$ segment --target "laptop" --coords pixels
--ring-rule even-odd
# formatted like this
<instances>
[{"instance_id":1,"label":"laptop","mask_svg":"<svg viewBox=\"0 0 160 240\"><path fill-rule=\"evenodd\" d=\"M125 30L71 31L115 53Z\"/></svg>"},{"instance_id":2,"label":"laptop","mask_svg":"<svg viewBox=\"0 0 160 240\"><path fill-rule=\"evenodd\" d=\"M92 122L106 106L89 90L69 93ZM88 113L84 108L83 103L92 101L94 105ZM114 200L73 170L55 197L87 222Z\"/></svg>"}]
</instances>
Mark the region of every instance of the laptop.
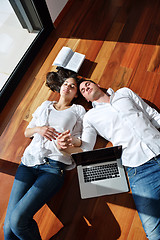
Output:
<instances>
[{"instance_id":1,"label":"laptop","mask_svg":"<svg viewBox=\"0 0 160 240\"><path fill-rule=\"evenodd\" d=\"M83 199L95 197L120 193L128 192L129 190L128 182L124 168L121 163L122 146L116 146L114 147L96 149L91 151L87 151L78 153L74 153L71 155L77 166L77 171L80 189L81 198Z\"/></svg>"}]
</instances>

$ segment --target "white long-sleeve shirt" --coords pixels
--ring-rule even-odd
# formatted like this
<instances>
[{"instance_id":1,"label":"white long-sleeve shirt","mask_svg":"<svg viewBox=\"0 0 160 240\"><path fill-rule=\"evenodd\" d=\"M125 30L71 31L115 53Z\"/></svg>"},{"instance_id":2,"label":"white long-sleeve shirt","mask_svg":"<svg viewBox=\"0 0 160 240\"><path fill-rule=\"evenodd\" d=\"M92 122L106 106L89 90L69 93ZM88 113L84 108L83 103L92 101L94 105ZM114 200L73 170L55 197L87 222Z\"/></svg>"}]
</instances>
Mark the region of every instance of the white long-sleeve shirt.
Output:
<instances>
[{"instance_id":1,"label":"white long-sleeve shirt","mask_svg":"<svg viewBox=\"0 0 160 240\"><path fill-rule=\"evenodd\" d=\"M160 128L160 114L156 110L152 108L147 104L137 95L131 90L127 88L122 88L115 92L111 89L108 89L110 94L110 103L101 103L93 102L93 108L86 113L84 119L84 133L82 137L84 141L88 142L88 149L92 149L95 143L97 134L103 137L107 140L111 142L114 146L118 145L122 145L122 164L125 166L135 167L141 165L157 155L160 154L160 132L156 129Z\"/></svg>"},{"instance_id":2,"label":"white long-sleeve shirt","mask_svg":"<svg viewBox=\"0 0 160 240\"><path fill-rule=\"evenodd\" d=\"M86 111L81 105L77 105L73 104L70 108L60 111L56 110L53 105L54 102L49 101L45 101L34 113L32 119L27 127L28 128L32 128L38 126L50 126L54 128L59 132L62 132L69 129L71 133L71 135L77 137L81 137L83 117ZM43 137L37 133L35 133L33 138L29 146L25 150L22 158L22 162L24 165L31 166L42 164L46 161L44 158L47 157L52 159L66 164L67 165L71 165L72 161L70 157L64 156L57 148L56 144L56 140L50 141Z\"/></svg>"}]
</instances>

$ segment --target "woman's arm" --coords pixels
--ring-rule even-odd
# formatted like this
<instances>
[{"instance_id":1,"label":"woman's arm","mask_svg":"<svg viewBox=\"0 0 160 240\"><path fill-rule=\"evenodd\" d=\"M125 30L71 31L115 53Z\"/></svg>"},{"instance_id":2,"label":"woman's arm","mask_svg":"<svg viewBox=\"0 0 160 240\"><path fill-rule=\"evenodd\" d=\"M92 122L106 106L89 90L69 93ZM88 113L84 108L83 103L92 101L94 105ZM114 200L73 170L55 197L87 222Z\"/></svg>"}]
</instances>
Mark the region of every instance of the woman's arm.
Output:
<instances>
[{"instance_id":1,"label":"woman's arm","mask_svg":"<svg viewBox=\"0 0 160 240\"><path fill-rule=\"evenodd\" d=\"M35 133L37 133L42 136L51 141L52 141L52 139L56 140L57 136L61 134L54 129L54 128L47 126L35 126L37 127L30 128L26 128L24 135L25 133L25 137L29 137L29 138L34 136Z\"/></svg>"}]
</instances>

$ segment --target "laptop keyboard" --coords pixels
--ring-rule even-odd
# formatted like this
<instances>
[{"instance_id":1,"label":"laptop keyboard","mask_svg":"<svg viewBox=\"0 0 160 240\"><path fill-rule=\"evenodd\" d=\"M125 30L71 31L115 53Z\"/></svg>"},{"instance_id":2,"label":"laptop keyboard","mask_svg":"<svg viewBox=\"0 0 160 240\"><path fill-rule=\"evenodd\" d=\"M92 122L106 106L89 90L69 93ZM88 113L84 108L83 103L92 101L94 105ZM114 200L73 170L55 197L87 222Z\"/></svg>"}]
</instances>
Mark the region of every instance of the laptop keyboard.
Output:
<instances>
[{"instance_id":1,"label":"laptop keyboard","mask_svg":"<svg viewBox=\"0 0 160 240\"><path fill-rule=\"evenodd\" d=\"M111 163L111 164L96 166L83 168L84 180L86 182L97 181L107 179L115 178L120 177L120 174L118 168L117 163Z\"/></svg>"}]
</instances>

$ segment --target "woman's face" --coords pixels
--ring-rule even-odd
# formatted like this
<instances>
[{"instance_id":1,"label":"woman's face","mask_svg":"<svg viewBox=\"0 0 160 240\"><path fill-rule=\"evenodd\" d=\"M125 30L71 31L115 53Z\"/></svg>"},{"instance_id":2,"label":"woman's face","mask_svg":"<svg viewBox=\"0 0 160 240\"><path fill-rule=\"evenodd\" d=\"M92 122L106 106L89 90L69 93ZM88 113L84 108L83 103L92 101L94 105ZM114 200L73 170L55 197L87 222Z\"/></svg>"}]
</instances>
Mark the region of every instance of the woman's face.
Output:
<instances>
[{"instance_id":1,"label":"woman's face","mask_svg":"<svg viewBox=\"0 0 160 240\"><path fill-rule=\"evenodd\" d=\"M77 84L75 79L73 78L67 78L62 85L60 91L60 95L63 96L64 96L70 99L71 102L76 96L77 98Z\"/></svg>"}]
</instances>

